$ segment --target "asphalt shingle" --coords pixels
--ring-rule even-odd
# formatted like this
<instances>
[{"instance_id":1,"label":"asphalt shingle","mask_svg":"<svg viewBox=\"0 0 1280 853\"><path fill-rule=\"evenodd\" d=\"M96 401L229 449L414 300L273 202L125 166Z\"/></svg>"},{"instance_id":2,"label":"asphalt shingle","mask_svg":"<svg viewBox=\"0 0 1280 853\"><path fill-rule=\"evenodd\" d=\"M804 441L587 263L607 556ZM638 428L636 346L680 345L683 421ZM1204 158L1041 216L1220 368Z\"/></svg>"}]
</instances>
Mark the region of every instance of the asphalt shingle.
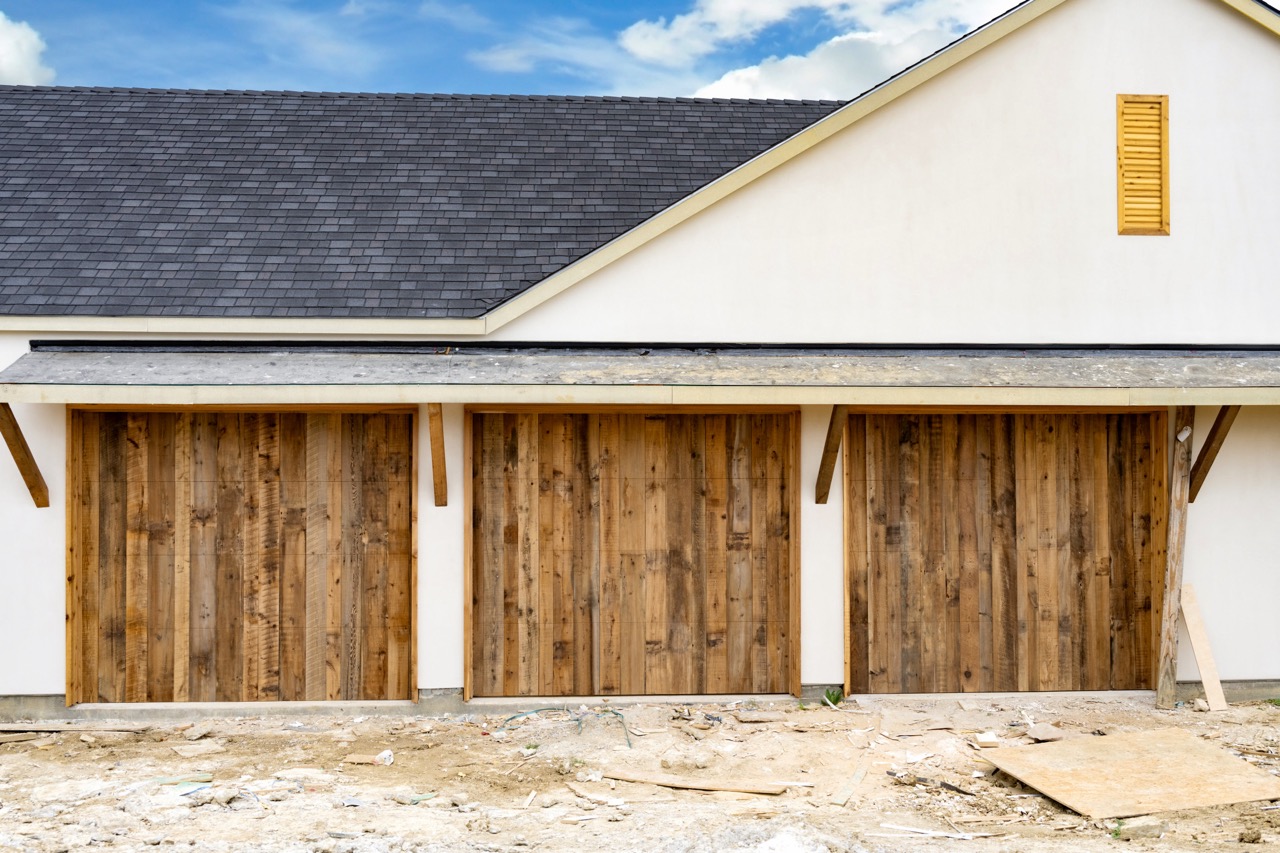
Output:
<instances>
[{"instance_id":1,"label":"asphalt shingle","mask_svg":"<svg viewBox=\"0 0 1280 853\"><path fill-rule=\"evenodd\" d=\"M335 317L478 317L836 109L838 102L506 96L385 95L0 86L0 315Z\"/></svg>"}]
</instances>

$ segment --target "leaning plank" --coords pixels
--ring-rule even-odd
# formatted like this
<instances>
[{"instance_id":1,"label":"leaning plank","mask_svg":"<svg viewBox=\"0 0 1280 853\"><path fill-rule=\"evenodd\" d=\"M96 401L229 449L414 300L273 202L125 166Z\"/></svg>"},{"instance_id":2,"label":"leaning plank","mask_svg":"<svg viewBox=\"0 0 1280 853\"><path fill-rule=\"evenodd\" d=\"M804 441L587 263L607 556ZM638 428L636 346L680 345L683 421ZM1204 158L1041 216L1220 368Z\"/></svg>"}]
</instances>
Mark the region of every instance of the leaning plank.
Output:
<instances>
[{"instance_id":1,"label":"leaning plank","mask_svg":"<svg viewBox=\"0 0 1280 853\"><path fill-rule=\"evenodd\" d=\"M1175 413L1173 459L1170 481L1170 502L1168 512L1166 563L1157 676L1157 706L1164 709L1173 708L1176 699L1177 621L1182 592L1183 555L1184 551L1191 462L1192 428L1195 408L1188 406L1178 406Z\"/></svg>"},{"instance_id":2,"label":"leaning plank","mask_svg":"<svg viewBox=\"0 0 1280 853\"><path fill-rule=\"evenodd\" d=\"M787 785L765 782L750 783L744 782L720 782L705 780L693 780L665 774L654 774L636 773L625 770L605 770L602 775L606 778L629 782L654 785L671 788L690 790L730 792L770 795L779 795L786 791Z\"/></svg>"},{"instance_id":3,"label":"leaning plank","mask_svg":"<svg viewBox=\"0 0 1280 853\"><path fill-rule=\"evenodd\" d=\"M47 486L28 444L8 403L0 403L0 433L3 437L37 508L49 508L49 496Z\"/></svg>"},{"instance_id":4,"label":"leaning plank","mask_svg":"<svg viewBox=\"0 0 1280 853\"><path fill-rule=\"evenodd\" d=\"M838 405L833 407L817 477L815 501L818 504L827 504L835 470L835 465L848 419L848 406Z\"/></svg>"},{"instance_id":5,"label":"leaning plank","mask_svg":"<svg viewBox=\"0 0 1280 853\"><path fill-rule=\"evenodd\" d=\"M1191 470L1189 501L1194 502L1219 452L1236 417L1242 406L1234 405L1221 407Z\"/></svg>"},{"instance_id":6,"label":"leaning plank","mask_svg":"<svg viewBox=\"0 0 1280 853\"><path fill-rule=\"evenodd\" d=\"M438 403L428 403L427 408L435 507L447 506L447 481L442 406Z\"/></svg>"},{"instance_id":7,"label":"leaning plank","mask_svg":"<svg viewBox=\"0 0 1280 853\"><path fill-rule=\"evenodd\" d=\"M1210 648L1208 637L1201 615L1195 591L1191 584L1183 584L1181 602L1182 613L1200 674L1210 711L1224 711L1228 709L1228 704L1223 693L1215 661Z\"/></svg>"}]
</instances>

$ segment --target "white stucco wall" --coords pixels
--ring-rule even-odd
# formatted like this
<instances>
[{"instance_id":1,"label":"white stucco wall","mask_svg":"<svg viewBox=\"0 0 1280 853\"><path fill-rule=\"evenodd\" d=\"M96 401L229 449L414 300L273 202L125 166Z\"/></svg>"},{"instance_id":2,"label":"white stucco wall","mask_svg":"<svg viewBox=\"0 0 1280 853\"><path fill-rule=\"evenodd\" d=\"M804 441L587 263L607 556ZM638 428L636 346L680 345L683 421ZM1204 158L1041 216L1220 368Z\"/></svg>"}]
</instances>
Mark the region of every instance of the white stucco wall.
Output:
<instances>
[{"instance_id":1,"label":"white stucco wall","mask_svg":"<svg viewBox=\"0 0 1280 853\"><path fill-rule=\"evenodd\" d=\"M1280 679L1280 633L1277 629L1277 608L1280 604L1280 465L1280 407L1244 407L1237 418L1195 502L1189 506L1183 581L1194 584L1219 673L1224 680ZM1215 406L1197 409L1194 438L1197 453L1217 413ZM1199 677L1184 631L1180 651L1180 678Z\"/></svg>"},{"instance_id":2,"label":"white stucco wall","mask_svg":"<svg viewBox=\"0 0 1280 853\"><path fill-rule=\"evenodd\" d=\"M443 409L448 487L448 502L446 507L435 507L426 407L421 410L419 420L418 487L418 564L418 687L423 690L461 688L463 681L464 608L464 575L467 569L464 550L466 516L464 504L465 481L470 472L464 461L464 413L461 405L445 405Z\"/></svg>"},{"instance_id":3,"label":"white stucco wall","mask_svg":"<svg viewBox=\"0 0 1280 853\"><path fill-rule=\"evenodd\" d=\"M496 332L504 340L889 343L1275 343L1280 299L1273 272L1280 267L1280 157L1280 39L1215 0L1071 0ZM1123 237L1116 234L1116 94L1170 95L1172 237Z\"/></svg>"},{"instance_id":4,"label":"white stucco wall","mask_svg":"<svg viewBox=\"0 0 1280 853\"><path fill-rule=\"evenodd\" d=\"M44 695L65 693L65 464L65 410L64 406L13 404L13 410L49 488L50 508L37 509L7 449L0 441L0 541L3 545L0 560L0 649L8 650L0 658L0 695ZM6 366L28 350L26 337L0 333L0 366Z\"/></svg>"}]
</instances>

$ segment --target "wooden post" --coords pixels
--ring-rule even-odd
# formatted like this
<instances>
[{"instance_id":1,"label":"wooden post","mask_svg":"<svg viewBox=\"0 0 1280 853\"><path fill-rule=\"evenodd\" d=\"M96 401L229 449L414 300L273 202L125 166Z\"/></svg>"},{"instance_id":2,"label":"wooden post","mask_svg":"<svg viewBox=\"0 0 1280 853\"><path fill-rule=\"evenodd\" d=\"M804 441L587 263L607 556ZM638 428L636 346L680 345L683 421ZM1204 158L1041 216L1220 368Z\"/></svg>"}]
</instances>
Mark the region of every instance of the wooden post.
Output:
<instances>
[{"instance_id":1,"label":"wooden post","mask_svg":"<svg viewBox=\"0 0 1280 853\"><path fill-rule=\"evenodd\" d=\"M440 507L447 506L447 483L442 408L440 403L428 403L427 408L435 506Z\"/></svg>"},{"instance_id":2,"label":"wooden post","mask_svg":"<svg viewBox=\"0 0 1280 853\"><path fill-rule=\"evenodd\" d=\"M1197 458L1191 470L1189 501L1194 502L1210 470L1241 407L1237 405L1221 407Z\"/></svg>"},{"instance_id":3,"label":"wooden post","mask_svg":"<svg viewBox=\"0 0 1280 853\"><path fill-rule=\"evenodd\" d=\"M1173 454L1171 475L1165 579L1157 672L1157 707L1164 709L1172 708L1175 702L1178 634L1177 629L1182 597L1183 561L1190 482L1191 456L1194 407L1181 405L1175 409Z\"/></svg>"},{"instance_id":4,"label":"wooden post","mask_svg":"<svg viewBox=\"0 0 1280 853\"><path fill-rule=\"evenodd\" d=\"M3 437L37 508L47 508L49 504L49 495L47 486L9 404L0 402L0 433Z\"/></svg>"},{"instance_id":5,"label":"wooden post","mask_svg":"<svg viewBox=\"0 0 1280 853\"><path fill-rule=\"evenodd\" d=\"M848 418L848 406L837 405L833 407L816 482L815 503L820 504L827 504L835 470L835 465Z\"/></svg>"}]
</instances>

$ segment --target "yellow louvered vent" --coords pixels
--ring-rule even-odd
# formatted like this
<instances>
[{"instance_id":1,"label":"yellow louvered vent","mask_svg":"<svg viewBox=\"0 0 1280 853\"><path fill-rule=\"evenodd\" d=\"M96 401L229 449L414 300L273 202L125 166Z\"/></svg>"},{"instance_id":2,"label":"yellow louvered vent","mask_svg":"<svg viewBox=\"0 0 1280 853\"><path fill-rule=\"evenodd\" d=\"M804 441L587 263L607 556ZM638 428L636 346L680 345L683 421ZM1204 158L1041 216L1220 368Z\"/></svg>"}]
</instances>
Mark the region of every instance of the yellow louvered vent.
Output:
<instances>
[{"instance_id":1,"label":"yellow louvered vent","mask_svg":"<svg viewBox=\"0 0 1280 853\"><path fill-rule=\"evenodd\" d=\"M1129 235L1166 235L1170 234L1168 139L1168 96L1119 95L1117 99L1118 153L1118 191L1119 233Z\"/></svg>"}]
</instances>

